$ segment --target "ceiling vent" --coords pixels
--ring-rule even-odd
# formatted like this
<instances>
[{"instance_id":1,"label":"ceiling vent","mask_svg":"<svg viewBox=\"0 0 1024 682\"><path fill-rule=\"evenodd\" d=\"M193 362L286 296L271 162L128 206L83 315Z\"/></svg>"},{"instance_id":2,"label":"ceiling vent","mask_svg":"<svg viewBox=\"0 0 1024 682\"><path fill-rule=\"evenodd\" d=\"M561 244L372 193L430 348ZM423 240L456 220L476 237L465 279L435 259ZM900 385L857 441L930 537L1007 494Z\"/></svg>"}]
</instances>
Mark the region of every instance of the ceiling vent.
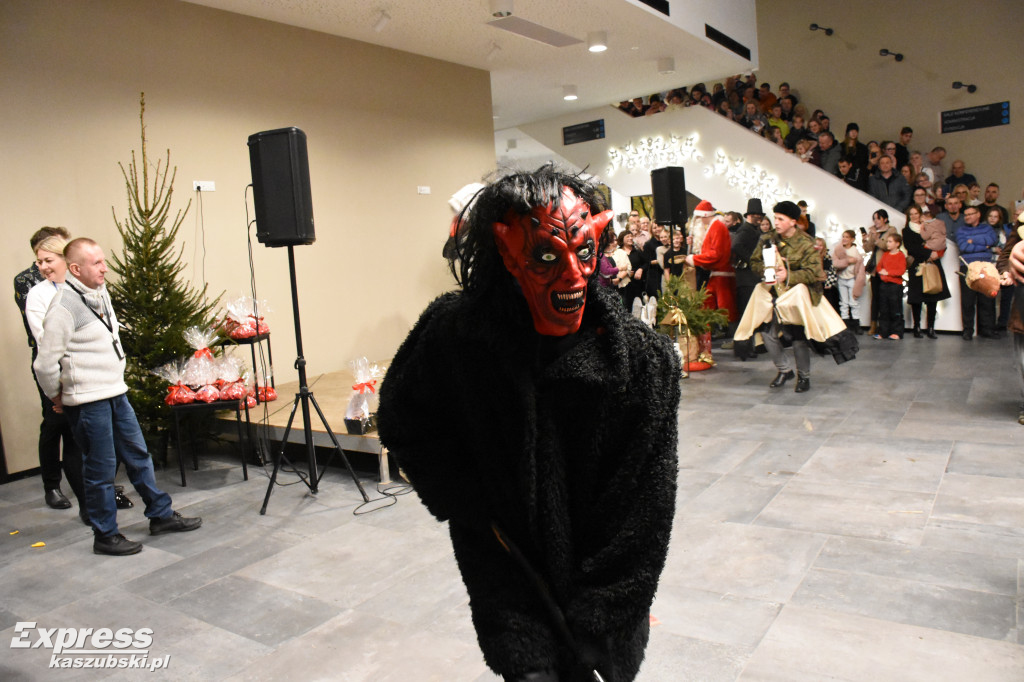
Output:
<instances>
[{"instance_id":1,"label":"ceiling vent","mask_svg":"<svg viewBox=\"0 0 1024 682\"><path fill-rule=\"evenodd\" d=\"M506 31L555 47L564 47L584 42L574 37L564 34L526 20L513 16L507 17L488 22L490 26Z\"/></svg>"}]
</instances>

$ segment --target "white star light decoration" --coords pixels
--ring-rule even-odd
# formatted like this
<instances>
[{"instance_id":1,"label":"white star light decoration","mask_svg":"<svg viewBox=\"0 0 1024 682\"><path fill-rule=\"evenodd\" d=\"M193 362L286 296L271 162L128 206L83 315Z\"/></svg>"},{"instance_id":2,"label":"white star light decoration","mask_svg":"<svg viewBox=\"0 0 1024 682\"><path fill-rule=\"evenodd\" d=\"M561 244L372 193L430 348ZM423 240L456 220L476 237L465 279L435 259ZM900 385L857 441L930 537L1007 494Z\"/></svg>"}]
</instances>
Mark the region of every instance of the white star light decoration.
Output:
<instances>
[{"instance_id":1,"label":"white star light decoration","mask_svg":"<svg viewBox=\"0 0 1024 682\"><path fill-rule=\"evenodd\" d=\"M770 205L789 199L795 195L790 185L782 187L778 175L770 175L768 171L755 166L747 166L743 157L730 157L721 149L717 149L713 164L703 168L706 177L721 176L729 187L739 191L748 198L757 198Z\"/></svg>"},{"instance_id":2,"label":"white star light decoration","mask_svg":"<svg viewBox=\"0 0 1024 682\"><path fill-rule=\"evenodd\" d=\"M609 164L605 172L609 178L621 170L630 173L637 170L649 172L654 169L672 165L679 165L686 161L693 161L704 164L704 156L696 144L700 136L696 132L685 138L671 133L667 142L663 137L650 137L641 139L634 144L631 140L621 147L612 147L609 152ZM756 165L747 166L744 157L731 157L720 147L715 153L714 160L702 169L706 177L719 177L731 187L749 198L757 198L767 205L772 205L785 200L792 200L796 193L788 183L783 187L779 177ZM831 214L827 219L826 233L834 237L844 229ZM809 212L813 214L814 205L809 205Z\"/></svg>"},{"instance_id":3,"label":"white star light decoration","mask_svg":"<svg viewBox=\"0 0 1024 682\"><path fill-rule=\"evenodd\" d=\"M609 153L610 161L606 172L609 177L621 169L630 172L637 170L644 170L648 171L670 165L675 165L692 159L701 164L704 159L696 147L697 135L694 134L685 139L671 134L667 143L662 136L642 139L635 144L628 142L622 147L611 149Z\"/></svg>"}]
</instances>

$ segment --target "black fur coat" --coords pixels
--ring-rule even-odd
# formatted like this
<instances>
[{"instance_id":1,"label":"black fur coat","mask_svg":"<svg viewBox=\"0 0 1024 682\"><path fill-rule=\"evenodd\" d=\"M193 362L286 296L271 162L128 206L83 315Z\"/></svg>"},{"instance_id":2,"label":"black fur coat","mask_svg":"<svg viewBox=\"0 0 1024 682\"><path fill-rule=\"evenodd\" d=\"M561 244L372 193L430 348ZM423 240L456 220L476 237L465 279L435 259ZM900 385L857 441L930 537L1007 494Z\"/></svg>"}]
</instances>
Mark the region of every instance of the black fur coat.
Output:
<instances>
[{"instance_id":1,"label":"black fur coat","mask_svg":"<svg viewBox=\"0 0 1024 682\"><path fill-rule=\"evenodd\" d=\"M455 554L469 594L474 624L486 662L497 673L508 677L544 669L571 671L574 657L558 635L537 591L491 532L492 521L509 535L550 588L583 655L610 682L633 680L641 663L649 632L648 614L665 560L675 504L679 362L667 338L651 331L626 314L616 293L591 285L581 329L574 337L559 339L536 334L521 295L503 309L476 303L463 293L449 293L433 301L399 349L382 385L378 418L380 440L396 458L430 512L448 524Z\"/></svg>"}]
</instances>

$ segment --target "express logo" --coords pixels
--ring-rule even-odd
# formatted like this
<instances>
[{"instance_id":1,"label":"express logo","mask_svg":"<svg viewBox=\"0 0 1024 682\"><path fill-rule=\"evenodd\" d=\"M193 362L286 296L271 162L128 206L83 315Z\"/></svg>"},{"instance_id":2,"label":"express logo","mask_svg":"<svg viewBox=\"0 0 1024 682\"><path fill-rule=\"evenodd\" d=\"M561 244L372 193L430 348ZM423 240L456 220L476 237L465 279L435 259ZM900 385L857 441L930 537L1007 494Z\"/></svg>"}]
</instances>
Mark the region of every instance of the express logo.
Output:
<instances>
[{"instance_id":1,"label":"express logo","mask_svg":"<svg viewBox=\"0 0 1024 682\"><path fill-rule=\"evenodd\" d=\"M149 649L153 641L153 630L149 628L122 628L115 630L108 628L39 628L36 622L18 622L10 645L11 649L43 649L52 650L49 668L147 668L151 670L168 667L170 655L150 660Z\"/></svg>"}]
</instances>

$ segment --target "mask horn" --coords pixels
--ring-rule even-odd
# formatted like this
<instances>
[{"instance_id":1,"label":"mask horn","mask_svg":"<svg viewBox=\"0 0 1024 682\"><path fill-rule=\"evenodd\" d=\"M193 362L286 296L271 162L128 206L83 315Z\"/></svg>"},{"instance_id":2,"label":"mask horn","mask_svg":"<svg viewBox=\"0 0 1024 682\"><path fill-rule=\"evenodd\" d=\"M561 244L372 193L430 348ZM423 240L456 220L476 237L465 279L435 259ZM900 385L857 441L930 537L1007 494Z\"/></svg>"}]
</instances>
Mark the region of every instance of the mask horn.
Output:
<instances>
[{"instance_id":1,"label":"mask horn","mask_svg":"<svg viewBox=\"0 0 1024 682\"><path fill-rule=\"evenodd\" d=\"M613 218L614 212L611 210L607 210L592 216L592 223L594 227L595 235L595 242L599 242L605 228Z\"/></svg>"}]
</instances>

